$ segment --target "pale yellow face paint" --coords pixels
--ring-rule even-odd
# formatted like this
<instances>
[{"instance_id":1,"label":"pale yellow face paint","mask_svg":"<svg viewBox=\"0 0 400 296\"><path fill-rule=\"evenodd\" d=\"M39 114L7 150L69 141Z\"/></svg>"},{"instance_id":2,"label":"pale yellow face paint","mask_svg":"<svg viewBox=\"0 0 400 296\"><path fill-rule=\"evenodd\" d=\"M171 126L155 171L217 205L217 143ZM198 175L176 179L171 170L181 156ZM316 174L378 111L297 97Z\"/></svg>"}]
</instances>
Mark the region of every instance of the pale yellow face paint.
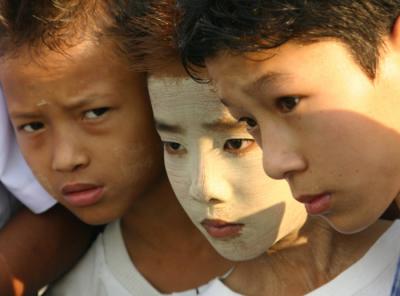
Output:
<instances>
[{"instance_id":1,"label":"pale yellow face paint","mask_svg":"<svg viewBox=\"0 0 400 296\"><path fill-rule=\"evenodd\" d=\"M164 151L166 170L175 193L181 204L193 222L222 256L232 260L245 260L259 256L276 242L301 226L306 218L304 207L293 199L288 186L285 181L272 180L265 175L262 166L262 152L243 125L237 122L217 99L215 93L211 91L207 85L200 85L189 79L162 78L164 79L149 78L149 91L158 130L165 147ZM202 225L205 220L243 224L238 234L220 237L216 237Z\"/></svg>"}]
</instances>

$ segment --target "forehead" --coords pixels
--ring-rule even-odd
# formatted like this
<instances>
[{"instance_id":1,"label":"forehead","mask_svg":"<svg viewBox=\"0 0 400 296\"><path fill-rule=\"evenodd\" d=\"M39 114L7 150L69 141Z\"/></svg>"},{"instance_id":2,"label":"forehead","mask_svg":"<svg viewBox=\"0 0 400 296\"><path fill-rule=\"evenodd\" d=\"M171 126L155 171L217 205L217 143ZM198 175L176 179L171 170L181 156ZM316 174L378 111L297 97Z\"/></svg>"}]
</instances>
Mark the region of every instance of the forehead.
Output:
<instances>
[{"instance_id":1,"label":"forehead","mask_svg":"<svg viewBox=\"0 0 400 296\"><path fill-rule=\"evenodd\" d=\"M14 56L2 59L1 62L0 74L2 80L15 77L18 77L18 80L26 83L30 81L34 84L33 80L40 81L55 80L66 77L69 74L74 73L74 75L84 73L88 73L94 69L99 74L118 64L124 64L115 57L112 45L108 42L97 43L89 40L80 43L61 52L41 49L37 54L33 51L28 49L22 49ZM109 67L104 67L106 65Z\"/></svg>"},{"instance_id":2,"label":"forehead","mask_svg":"<svg viewBox=\"0 0 400 296\"><path fill-rule=\"evenodd\" d=\"M225 121L231 121L233 118L224 106L219 102L213 89L210 85L198 83L189 78L172 78L166 77L160 78L154 77L150 77L148 81L149 91L154 114L157 120L161 120L170 124L185 124L189 125L198 124L211 123L218 120Z\"/></svg>"},{"instance_id":3,"label":"forehead","mask_svg":"<svg viewBox=\"0 0 400 296\"><path fill-rule=\"evenodd\" d=\"M222 98L228 93L239 89L243 91L250 88L259 86L255 82L267 73L274 79L266 79L272 85L278 85L289 80L293 84L298 84L311 83L314 81L329 80L333 69L337 73L343 71L347 71L350 67L354 68L355 63L350 52L342 42L334 40L324 40L308 44L302 44L293 42L289 42L277 48L258 52L241 54L235 54L228 52L220 52L217 56L207 59L206 63L207 69L215 87L218 96ZM362 72L362 71L357 65L357 71Z\"/></svg>"},{"instance_id":4,"label":"forehead","mask_svg":"<svg viewBox=\"0 0 400 296\"><path fill-rule=\"evenodd\" d=\"M49 51L37 57L32 56L30 52L22 52L13 58L2 61L0 69L0 78L2 87L8 98L12 97L14 104L31 99L37 100L40 99L50 100L57 97L64 98L83 96L88 93L109 92L118 85L121 86L124 80L129 81L128 69L120 59L113 58L112 47L106 44L101 45L90 42L84 42L71 48L64 54Z\"/></svg>"}]
</instances>

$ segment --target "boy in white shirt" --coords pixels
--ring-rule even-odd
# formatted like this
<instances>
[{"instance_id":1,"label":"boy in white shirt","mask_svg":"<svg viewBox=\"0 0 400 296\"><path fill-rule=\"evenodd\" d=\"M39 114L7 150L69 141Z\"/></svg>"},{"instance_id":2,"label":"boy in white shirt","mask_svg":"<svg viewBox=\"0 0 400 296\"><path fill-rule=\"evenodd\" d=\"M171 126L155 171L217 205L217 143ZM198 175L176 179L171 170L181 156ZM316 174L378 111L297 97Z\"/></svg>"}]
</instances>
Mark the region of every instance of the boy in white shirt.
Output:
<instances>
[{"instance_id":1,"label":"boy in white shirt","mask_svg":"<svg viewBox=\"0 0 400 296\"><path fill-rule=\"evenodd\" d=\"M130 274L118 272L127 267L143 279L144 285L155 293L184 292L196 293L196 289L215 277L225 274L231 267L232 263L218 255L190 221L176 200L165 173L162 160L162 147L154 126L144 73L133 72L112 38L108 37L109 30L113 29L114 13L123 18L123 7L117 6L124 1L33 1L26 5L18 5L13 1L4 1L9 6L17 6L18 13L8 14L4 6L0 7L0 13L7 25L2 27L5 35L0 34L1 62L0 73L2 86L18 143L24 156L36 177L52 196L82 220L90 224L104 224L115 221L106 229L113 229L118 239L106 240L114 247L123 246L125 253L113 252L106 254L120 263L110 267L110 260L103 261L102 269L95 268L81 279L81 284L73 285L66 291L72 295L112 295L126 289L124 282L132 283ZM97 238L96 249L110 232L108 230ZM144 290L140 284L132 288L139 296ZM93 277L94 281L86 281L86 277Z\"/></svg>"},{"instance_id":2,"label":"boy in white shirt","mask_svg":"<svg viewBox=\"0 0 400 296\"><path fill-rule=\"evenodd\" d=\"M25 295L32 294L44 285L53 280L68 269L81 255L86 250L94 235L94 229L80 222L63 208L59 206L54 206L55 202L34 178L29 168L20 154L16 141L9 122L4 100L0 93L0 151L3 151L0 155L0 229L0 252L0 295ZM48 239L53 239L53 243L49 243ZM72 239L77 240L71 244Z\"/></svg>"},{"instance_id":3,"label":"boy in white shirt","mask_svg":"<svg viewBox=\"0 0 400 296\"><path fill-rule=\"evenodd\" d=\"M54 206L56 202L42 187L33 176L29 168L20 153L9 121L6 107L3 97L0 91L0 227L0 295L29 295L56 278L72 266L75 261L80 257L87 248L95 235L95 230L81 222L63 208L59 206Z\"/></svg>"}]
</instances>

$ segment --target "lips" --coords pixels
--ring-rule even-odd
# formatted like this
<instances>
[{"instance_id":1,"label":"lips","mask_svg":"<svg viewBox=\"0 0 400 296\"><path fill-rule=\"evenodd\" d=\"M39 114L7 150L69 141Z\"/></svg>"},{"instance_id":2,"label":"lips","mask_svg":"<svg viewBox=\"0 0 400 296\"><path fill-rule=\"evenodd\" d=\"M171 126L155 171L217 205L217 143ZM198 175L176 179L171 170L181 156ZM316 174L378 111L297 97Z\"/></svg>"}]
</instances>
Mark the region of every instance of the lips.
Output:
<instances>
[{"instance_id":1,"label":"lips","mask_svg":"<svg viewBox=\"0 0 400 296\"><path fill-rule=\"evenodd\" d=\"M329 193L319 193L321 194L311 195L303 195L295 198L299 201L299 202L304 203L308 214L313 215L317 215L322 214L326 212L330 209L331 205L331 194Z\"/></svg>"},{"instance_id":2,"label":"lips","mask_svg":"<svg viewBox=\"0 0 400 296\"><path fill-rule=\"evenodd\" d=\"M68 184L62 187L61 191L64 198L66 202L72 206L81 207L89 206L94 204L98 202L102 198L105 187L94 184L80 183L76 183L74 184Z\"/></svg>"},{"instance_id":3,"label":"lips","mask_svg":"<svg viewBox=\"0 0 400 296\"><path fill-rule=\"evenodd\" d=\"M215 238L229 238L234 237L240 235L242 229L244 225L245 224L237 223L231 223L221 220L216 220L206 219L201 222L201 224L205 229L209 235Z\"/></svg>"}]
</instances>

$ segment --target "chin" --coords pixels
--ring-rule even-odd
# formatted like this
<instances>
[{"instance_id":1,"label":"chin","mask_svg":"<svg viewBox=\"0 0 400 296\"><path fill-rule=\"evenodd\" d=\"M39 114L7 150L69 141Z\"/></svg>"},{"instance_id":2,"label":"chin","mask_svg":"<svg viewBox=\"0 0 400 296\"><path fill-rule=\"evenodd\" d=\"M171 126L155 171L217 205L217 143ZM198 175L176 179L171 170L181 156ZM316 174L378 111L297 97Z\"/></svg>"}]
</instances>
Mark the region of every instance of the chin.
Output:
<instances>
[{"instance_id":1,"label":"chin","mask_svg":"<svg viewBox=\"0 0 400 296\"><path fill-rule=\"evenodd\" d=\"M118 219L120 217L108 216L104 216L94 213L87 214L87 213L82 214L80 213L74 213L76 217L82 221L83 222L87 224L95 226L107 224L112 222Z\"/></svg>"},{"instance_id":2,"label":"chin","mask_svg":"<svg viewBox=\"0 0 400 296\"><path fill-rule=\"evenodd\" d=\"M235 245L233 243L231 248L228 248L219 246L215 246L215 244L213 244L213 246L218 253L223 257L231 261L236 261L238 262L243 261L247 261L258 257L265 253L267 251L263 250L261 251L255 250L252 252L248 252L252 250L247 249L246 251L242 252L238 249L234 248Z\"/></svg>"},{"instance_id":3,"label":"chin","mask_svg":"<svg viewBox=\"0 0 400 296\"><path fill-rule=\"evenodd\" d=\"M338 217L332 217L334 216L327 217L323 215L322 214L321 218L328 222L329 225L336 231L343 234L352 234L360 232L364 230L374 223L375 222L374 220L370 221L357 221L353 219L346 219Z\"/></svg>"}]
</instances>

